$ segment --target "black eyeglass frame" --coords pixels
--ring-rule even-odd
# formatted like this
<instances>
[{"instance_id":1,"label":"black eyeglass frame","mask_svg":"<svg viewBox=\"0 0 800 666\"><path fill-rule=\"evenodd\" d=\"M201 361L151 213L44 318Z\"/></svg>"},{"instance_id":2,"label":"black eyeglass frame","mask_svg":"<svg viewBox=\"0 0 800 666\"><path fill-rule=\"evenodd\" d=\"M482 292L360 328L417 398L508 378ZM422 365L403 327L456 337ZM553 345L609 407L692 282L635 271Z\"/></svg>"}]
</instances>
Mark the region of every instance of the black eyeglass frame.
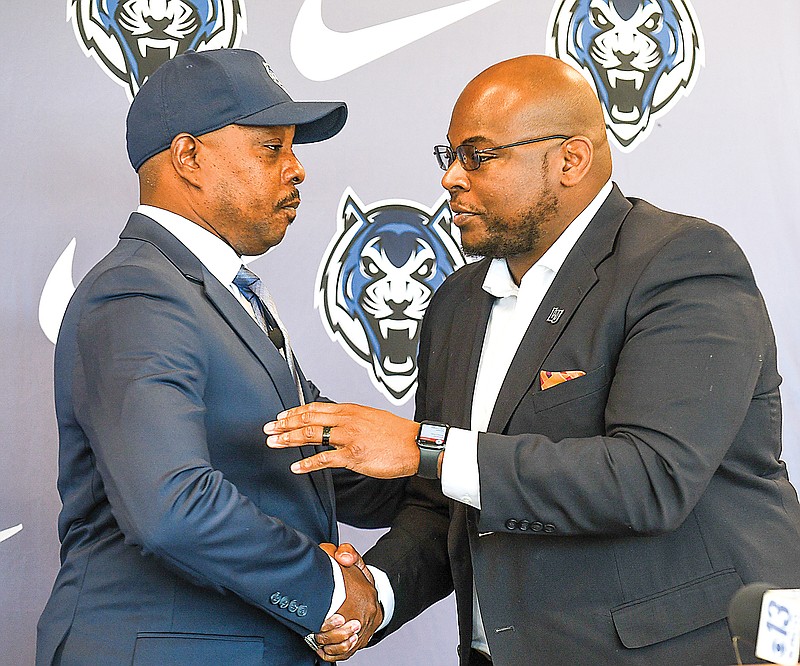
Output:
<instances>
[{"instance_id":1,"label":"black eyeglass frame","mask_svg":"<svg viewBox=\"0 0 800 666\"><path fill-rule=\"evenodd\" d=\"M447 145L435 145L433 151L442 170L447 171L457 159L465 171L474 171L478 169L484 161L496 158L498 156L487 154L495 151L549 140L560 139L566 141L572 137L565 135L550 135L547 136L535 138L483 149L478 149L470 144L461 144L454 149ZM467 147L473 149L476 166L471 168L467 166L464 151Z\"/></svg>"}]
</instances>

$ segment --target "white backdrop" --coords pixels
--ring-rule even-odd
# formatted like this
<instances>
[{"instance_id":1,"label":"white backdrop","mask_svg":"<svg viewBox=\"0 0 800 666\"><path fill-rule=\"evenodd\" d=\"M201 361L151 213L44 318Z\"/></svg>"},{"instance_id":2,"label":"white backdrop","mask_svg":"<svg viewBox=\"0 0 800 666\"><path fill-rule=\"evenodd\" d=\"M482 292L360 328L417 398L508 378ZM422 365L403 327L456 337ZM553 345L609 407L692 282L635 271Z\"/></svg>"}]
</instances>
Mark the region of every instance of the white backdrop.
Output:
<instances>
[{"instance_id":1,"label":"white backdrop","mask_svg":"<svg viewBox=\"0 0 800 666\"><path fill-rule=\"evenodd\" d=\"M112 247L137 199L136 178L125 157L124 124L131 90L109 76L113 68L126 68L111 37L83 32L109 59L104 68L99 57L89 56L69 12L120 6L115 0L48 0L41 2L0 1L0 24L5 28L0 63L2 139L0 228L3 283L0 328L0 664L32 664L36 620L46 600L58 565L56 469L57 442L52 396L52 331L58 320L58 300ZM361 402L411 415L413 401L388 400L366 368L329 336L314 303L317 272L336 229L339 202L348 187L367 208L377 202L407 201L430 211L443 194L430 146L444 141L453 102L467 81L491 63L524 53L545 52L553 0L406 0L401 3L349 0L224 0L207 3L168 0L166 7L216 6L231 16L244 10L237 27L227 23L215 39L238 39L238 45L261 52L295 99L344 99L350 106L349 123L335 140L297 149L308 173L299 214L284 243L253 266L269 283L306 373L333 399ZM797 335L800 232L799 228L800 134L800 3L795 0L766 0L758 4L717 0L618 0L616 5L629 30L633 7L693 10L701 40L692 88L648 124L646 135L627 151L614 149L615 179L627 195L642 197L661 207L704 217L726 228L745 249L769 308L778 342L784 409L784 457L795 480L800 479L800 340ZM451 598L435 606L401 632L351 661L357 664L455 664L455 609ZM366 548L378 535L342 530L359 547ZM140 20L158 12L159 2L136 0ZM565 9L582 12L589 3L579 0Z\"/></svg>"}]
</instances>

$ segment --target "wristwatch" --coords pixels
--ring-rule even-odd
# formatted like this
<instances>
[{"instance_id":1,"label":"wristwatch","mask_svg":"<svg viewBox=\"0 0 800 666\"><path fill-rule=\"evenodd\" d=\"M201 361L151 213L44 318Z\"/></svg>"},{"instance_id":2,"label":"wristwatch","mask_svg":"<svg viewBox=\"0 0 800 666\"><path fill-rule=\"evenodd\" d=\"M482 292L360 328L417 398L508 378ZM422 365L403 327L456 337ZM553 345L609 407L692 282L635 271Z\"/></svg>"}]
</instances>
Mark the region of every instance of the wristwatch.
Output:
<instances>
[{"instance_id":1,"label":"wristwatch","mask_svg":"<svg viewBox=\"0 0 800 666\"><path fill-rule=\"evenodd\" d=\"M429 421L422 421L416 439L420 454L420 461L417 475L423 478L438 479L438 466L439 454L445 450L447 435L450 425Z\"/></svg>"}]
</instances>

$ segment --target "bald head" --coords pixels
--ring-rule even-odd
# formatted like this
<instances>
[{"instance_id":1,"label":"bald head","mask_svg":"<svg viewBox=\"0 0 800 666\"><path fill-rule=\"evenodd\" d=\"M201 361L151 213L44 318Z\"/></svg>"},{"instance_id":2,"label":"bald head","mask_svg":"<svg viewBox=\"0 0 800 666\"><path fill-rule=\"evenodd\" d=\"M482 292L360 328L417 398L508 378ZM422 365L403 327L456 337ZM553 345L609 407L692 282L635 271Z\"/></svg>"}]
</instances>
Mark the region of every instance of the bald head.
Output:
<instances>
[{"instance_id":1,"label":"bald head","mask_svg":"<svg viewBox=\"0 0 800 666\"><path fill-rule=\"evenodd\" d=\"M451 155L459 159L452 160L441 181L450 194L450 206L466 252L486 257L505 258L512 275L517 282L596 196L611 176L611 158L601 106L590 84L576 71L561 61L543 56L524 56L496 64L480 74L467 85L454 106L448 133Z\"/></svg>"},{"instance_id":2,"label":"bald head","mask_svg":"<svg viewBox=\"0 0 800 666\"><path fill-rule=\"evenodd\" d=\"M509 125L529 127L532 136L555 134L586 137L592 142L594 150L592 178L604 182L611 176L611 158L601 105L591 85L572 67L557 59L540 55L527 55L500 62L483 71L468 84L457 101L454 113L467 113L474 118L482 118L496 126L498 117L505 116Z\"/></svg>"}]
</instances>

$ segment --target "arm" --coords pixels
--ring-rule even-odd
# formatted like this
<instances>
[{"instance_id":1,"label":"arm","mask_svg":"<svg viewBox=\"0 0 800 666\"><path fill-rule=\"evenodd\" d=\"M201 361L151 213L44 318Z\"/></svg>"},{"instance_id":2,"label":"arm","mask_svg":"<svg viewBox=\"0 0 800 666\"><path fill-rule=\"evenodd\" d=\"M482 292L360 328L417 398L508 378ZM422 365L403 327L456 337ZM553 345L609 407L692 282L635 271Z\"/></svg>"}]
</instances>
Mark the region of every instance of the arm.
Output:
<instances>
[{"instance_id":1,"label":"arm","mask_svg":"<svg viewBox=\"0 0 800 666\"><path fill-rule=\"evenodd\" d=\"M263 511L212 465L208 444L208 406L205 402L210 359L203 327L197 324L208 316L206 304L192 296L194 286L172 284L173 280L139 266L124 266L102 274L92 288L77 335L82 362L76 372L77 417L87 435L110 507L127 542L192 582L222 592L231 591L303 635L318 629L329 610L333 585L330 559L304 534ZM231 437L252 437L253 432L238 432ZM233 413L232 428L242 428Z\"/></svg>"},{"instance_id":2,"label":"arm","mask_svg":"<svg viewBox=\"0 0 800 666\"><path fill-rule=\"evenodd\" d=\"M620 535L665 533L680 526L699 500L734 441L753 398L762 363L772 340L764 305L742 253L728 235L714 226L702 224L686 229L663 246L642 271L625 306L621 345L605 403L596 404L591 393L547 411L519 415L510 435L480 434L478 450L482 506L478 530L507 532L508 507L555 527L554 535ZM604 427L595 436L571 437L557 435L558 414L593 412L603 415ZM545 421L550 435L534 434Z\"/></svg>"},{"instance_id":3,"label":"arm","mask_svg":"<svg viewBox=\"0 0 800 666\"><path fill-rule=\"evenodd\" d=\"M763 302L741 251L725 232L708 224L687 225L659 249L641 272L616 317L594 335L612 348L596 352L596 362L607 364L611 384L545 411L517 408L506 434L480 433L478 445L481 503L479 531L510 531L506 526L510 506L516 515L528 514L558 529L537 534L652 534L676 529L692 510L727 453L747 413L772 338ZM307 459L295 468L299 473L324 465L343 465L372 474L412 473L416 463L408 428L392 427L393 437L370 425L370 419L349 413L350 431L344 431L336 452L321 460ZM303 429L269 437L270 444L295 444L314 436L319 417L311 406L305 411L292 410L272 428L276 433L293 426ZM559 431L561 421L583 423L584 437ZM585 329L572 332L576 349L590 348ZM578 389L587 377L571 381L570 391Z\"/></svg>"}]
</instances>

